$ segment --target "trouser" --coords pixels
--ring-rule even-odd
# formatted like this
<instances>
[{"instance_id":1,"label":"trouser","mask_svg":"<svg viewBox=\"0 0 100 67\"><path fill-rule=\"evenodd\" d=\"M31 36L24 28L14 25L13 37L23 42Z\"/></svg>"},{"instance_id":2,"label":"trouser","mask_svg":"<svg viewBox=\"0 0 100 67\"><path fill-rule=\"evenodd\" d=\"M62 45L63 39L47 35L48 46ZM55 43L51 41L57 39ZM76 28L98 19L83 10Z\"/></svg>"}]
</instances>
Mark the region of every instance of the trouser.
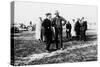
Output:
<instances>
[{"instance_id":1,"label":"trouser","mask_svg":"<svg viewBox=\"0 0 100 67\"><path fill-rule=\"evenodd\" d=\"M81 37L81 40L86 40L86 31L81 31L81 35L80 33Z\"/></svg>"},{"instance_id":2,"label":"trouser","mask_svg":"<svg viewBox=\"0 0 100 67\"><path fill-rule=\"evenodd\" d=\"M79 40L80 40L80 31L76 31L76 39Z\"/></svg>"},{"instance_id":3,"label":"trouser","mask_svg":"<svg viewBox=\"0 0 100 67\"><path fill-rule=\"evenodd\" d=\"M47 39L46 44L46 49L49 50L50 50L51 40Z\"/></svg>"},{"instance_id":4,"label":"trouser","mask_svg":"<svg viewBox=\"0 0 100 67\"><path fill-rule=\"evenodd\" d=\"M70 39L71 35L71 32L70 31L66 31L66 38Z\"/></svg>"},{"instance_id":5,"label":"trouser","mask_svg":"<svg viewBox=\"0 0 100 67\"><path fill-rule=\"evenodd\" d=\"M59 49L58 43L60 42L61 49L62 47L63 49L62 38L62 28L55 28L55 38L56 44L56 48ZM58 41L58 39L59 39L59 40Z\"/></svg>"},{"instance_id":6,"label":"trouser","mask_svg":"<svg viewBox=\"0 0 100 67\"><path fill-rule=\"evenodd\" d=\"M49 50L50 48L51 43L52 39L52 32L53 31L49 30L48 31L47 30L45 34L46 38L46 49Z\"/></svg>"}]
</instances>

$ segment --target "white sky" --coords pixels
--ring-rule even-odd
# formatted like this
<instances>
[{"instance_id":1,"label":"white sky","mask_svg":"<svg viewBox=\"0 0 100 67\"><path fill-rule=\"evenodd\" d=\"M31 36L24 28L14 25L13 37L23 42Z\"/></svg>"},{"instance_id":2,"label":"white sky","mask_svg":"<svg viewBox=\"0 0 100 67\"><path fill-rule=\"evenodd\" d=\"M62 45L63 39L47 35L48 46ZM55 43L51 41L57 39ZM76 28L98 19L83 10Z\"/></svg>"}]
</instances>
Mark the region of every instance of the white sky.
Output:
<instances>
[{"instance_id":1,"label":"white sky","mask_svg":"<svg viewBox=\"0 0 100 67\"><path fill-rule=\"evenodd\" d=\"M82 6L78 5L70 5L56 4L41 3L27 2L20 1L22 2L18 1L15 1L15 23L23 23L27 25L29 25L29 23L31 20L33 24L37 22L38 22L38 17L43 17L44 18L45 17L45 13L49 13L48 12L52 13L52 14L54 18L54 14L55 10L58 10L59 11L61 16L62 16L67 20L73 19L74 18L78 18L83 16L86 17L89 22L97 22L97 7L93 6L84 6L80 5Z\"/></svg>"}]
</instances>

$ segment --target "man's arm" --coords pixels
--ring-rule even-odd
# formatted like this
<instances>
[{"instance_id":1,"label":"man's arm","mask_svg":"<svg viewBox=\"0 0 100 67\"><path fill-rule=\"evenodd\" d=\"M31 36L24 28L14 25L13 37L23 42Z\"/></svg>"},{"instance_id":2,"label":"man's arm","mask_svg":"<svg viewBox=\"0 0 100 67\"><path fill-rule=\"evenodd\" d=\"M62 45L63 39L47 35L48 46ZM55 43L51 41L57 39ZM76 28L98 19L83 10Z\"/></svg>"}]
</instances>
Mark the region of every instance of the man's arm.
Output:
<instances>
[{"instance_id":1,"label":"man's arm","mask_svg":"<svg viewBox=\"0 0 100 67\"><path fill-rule=\"evenodd\" d=\"M45 23L46 21L45 18L42 22L42 26L45 27L46 26Z\"/></svg>"},{"instance_id":2,"label":"man's arm","mask_svg":"<svg viewBox=\"0 0 100 67\"><path fill-rule=\"evenodd\" d=\"M50 25L55 26L55 22L56 18L52 18L52 24Z\"/></svg>"}]
</instances>

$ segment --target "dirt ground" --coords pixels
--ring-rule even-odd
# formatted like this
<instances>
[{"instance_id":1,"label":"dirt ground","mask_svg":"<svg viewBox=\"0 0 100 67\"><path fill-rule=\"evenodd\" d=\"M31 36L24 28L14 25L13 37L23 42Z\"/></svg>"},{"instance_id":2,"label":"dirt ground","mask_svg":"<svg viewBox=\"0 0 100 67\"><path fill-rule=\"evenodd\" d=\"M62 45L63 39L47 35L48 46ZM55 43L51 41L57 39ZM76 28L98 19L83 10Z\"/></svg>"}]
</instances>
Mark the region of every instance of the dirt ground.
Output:
<instances>
[{"instance_id":1,"label":"dirt ground","mask_svg":"<svg viewBox=\"0 0 100 67\"><path fill-rule=\"evenodd\" d=\"M54 45L56 44L52 43L51 47L50 47L52 51L49 54L46 49L45 50L46 45L45 43L34 39L34 32L29 32L19 33L16 35L14 35L14 39L12 36L12 40L14 40L14 65L30 65L34 64L32 65L39 64L45 64L58 63L73 62L77 62L92 61L96 61L97 59L97 34L95 33L98 33L94 31L96 30L88 30L87 33L87 41L77 41L73 36L73 39L69 41L67 40L66 39L64 35L63 39L63 43L64 49L62 50L52 50L57 47Z\"/></svg>"}]
</instances>

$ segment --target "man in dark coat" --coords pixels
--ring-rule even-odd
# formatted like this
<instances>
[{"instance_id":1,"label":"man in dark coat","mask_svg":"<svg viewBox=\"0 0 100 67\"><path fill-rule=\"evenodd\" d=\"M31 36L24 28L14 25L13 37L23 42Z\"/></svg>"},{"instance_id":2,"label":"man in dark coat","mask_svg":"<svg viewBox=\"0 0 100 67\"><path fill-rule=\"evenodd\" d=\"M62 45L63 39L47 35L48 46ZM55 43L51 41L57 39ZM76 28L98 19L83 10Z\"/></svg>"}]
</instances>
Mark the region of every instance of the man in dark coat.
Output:
<instances>
[{"instance_id":1,"label":"man in dark coat","mask_svg":"<svg viewBox=\"0 0 100 67\"><path fill-rule=\"evenodd\" d=\"M83 35L84 35L83 38L84 36L84 41L86 41L86 35L87 25L87 21L83 21L83 25L85 28Z\"/></svg>"},{"instance_id":2,"label":"man in dark coat","mask_svg":"<svg viewBox=\"0 0 100 67\"><path fill-rule=\"evenodd\" d=\"M76 34L76 39L79 40L80 38L80 19L78 18L77 22L75 24L75 29L74 27Z\"/></svg>"},{"instance_id":3,"label":"man in dark coat","mask_svg":"<svg viewBox=\"0 0 100 67\"><path fill-rule=\"evenodd\" d=\"M66 38L68 38L68 41L71 37L71 29L72 27L69 21L68 22L66 25Z\"/></svg>"},{"instance_id":4,"label":"man in dark coat","mask_svg":"<svg viewBox=\"0 0 100 67\"><path fill-rule=\"evenodd\" d=\"M81 40L85 40L84 41L86 40L86 35L87 25L87 21L84 21L84 17L82 17L80 30L81 36Z\"/></svg>"},{"instance_id":5,"label":"man in dark coat","mask_svg":"<svg viewBox=\"0 0 100 67\"><path fill-rule=\"evenodd\" d=\"M56 45L57 49L60 49L58 46L58 43L60 40L60 44L62 50L63 47L62 40L62 32L63 30L62 26L66 24L66 21L63 17L59 16L59 12L57 10L55 13L56 16L53 18L52 24L55 28L55 37ZM64 23L61 22L64 21ZM59 39L59 41L57 40ZM59 38L58 38L58 37L59 37Z\"/></svg>"},{"instance_id":6,"label":"man in dark coat","mask_svg":"<svg viewBox=\"0 0 100 67\"><path fill-rule=\"evenodd\" d=\"M52 40L52 36L51 25L51 19L50 21L51 17L51 13L47 13L46 15L46 19L44 19L44 20L42 24L42 25L44 28L45 32L44 32L46 39L46 48L49 52L50 48L50 45Z\"/></svg>"}]
</instances>

